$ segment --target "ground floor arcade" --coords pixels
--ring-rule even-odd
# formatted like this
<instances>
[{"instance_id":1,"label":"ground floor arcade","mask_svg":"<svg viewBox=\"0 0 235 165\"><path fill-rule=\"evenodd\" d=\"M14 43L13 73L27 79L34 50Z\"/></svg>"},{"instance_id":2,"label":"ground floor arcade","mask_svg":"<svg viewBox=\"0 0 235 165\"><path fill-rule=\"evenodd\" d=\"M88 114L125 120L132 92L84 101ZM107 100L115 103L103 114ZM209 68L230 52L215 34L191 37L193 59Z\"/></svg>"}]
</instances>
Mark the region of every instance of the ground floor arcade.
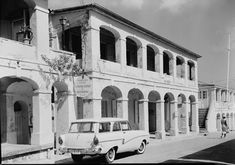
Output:
<instances>
[{"instance_id":1,"label":"ground floor arcade","mask_svg":"<svg viewBox=\"0 0 235 165\"><path fill-rule=\"evenodd\" d=\"M119 117L129 120L133 129L141 129L149 132L158 134L160 138L164 138L166 135L175 136L179 134L186 134L199 131L198 122L198 113L196 92L192 93L187 91L183 92L176 89L164 88L159 87L154 89L140 85L128 85L116 82L112 84L106 82L102 85L93 79L93 89L90 95L82 98L77 96L74 91L72 82L53 82L46 84L44 79L30 78L26 75L21 77L11 76L7 76L0 78L1 86L0 98L1 106L1 137L2 143L18 144L41 145L55 142L54 138L68 131L69 123L75 119L84 118Z\"/></svg>"}]
</instances>

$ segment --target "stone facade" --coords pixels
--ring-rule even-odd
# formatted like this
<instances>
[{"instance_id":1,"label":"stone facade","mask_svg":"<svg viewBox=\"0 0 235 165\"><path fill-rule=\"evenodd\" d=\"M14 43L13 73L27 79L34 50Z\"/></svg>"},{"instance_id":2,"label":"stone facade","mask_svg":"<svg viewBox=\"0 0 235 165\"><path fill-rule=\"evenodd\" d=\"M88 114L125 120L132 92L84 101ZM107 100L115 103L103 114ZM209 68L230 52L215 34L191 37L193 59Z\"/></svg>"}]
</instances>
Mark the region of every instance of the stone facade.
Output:
<instances>
[{"instance_id":1,"label":"stone facade","mask_svg":"<svg viewBox=\"0 0 235 165\"><path fill-rule=\"evenodd\" d=\"M227 120L228 125L230 129L231 130L235 130L235 95L234 90L230 89L228 90L224 87L219 86L214 84L199 83L199 109L203 110L208 111L205 119L206 120L201 122L205 122L205 125L208 132L212 132L221 131L221 126L220 121L223 115L225 115Z\"/></svg>"},{"instance_id":2,"label":"stone facade","mask_svg":"<svg viewBox=\"0 0 235 165\"><path fill-rule=\"evenodd\" d=\"M1 62L0 77L1 137L2 143L23 144L40 145L53 143L54 133L58 136L68 130L70 122L76 119L85 118L119 117L128 119L134 129L142 129L160 135L161 139L168 135L176 136L180 133L188 134L192 132L198 133L199 129L198 122L198 69L197 60L200 56L162 37L155 34L96 4L48 12L46 1L37 0L17 1L10 0L6 7L13 10L4 11L1 20L0 43L0 58ZM62 81L52 78L58 76L56 72L51 72L49 66L41 59L42 55L46 55L49 59L53 59L59 56L67 56L77 60L81 69L83 69L85 74L77 77L68 77ZM23 36L23 41L15 37L16 29L22 25L28 25L31 29L33 36ZM66 17L67 23L62 27L60 22L61 16ZM7 11L18 13L22 11L23 15L13 15L13 19L8 16L13 14ZM78 82L87 83L80 89ZM23 22L17 22L19 16ZM82 97L81 92L88 93ZM22 6L20 9L13 6Z\"/></svg>"}]
</instances>

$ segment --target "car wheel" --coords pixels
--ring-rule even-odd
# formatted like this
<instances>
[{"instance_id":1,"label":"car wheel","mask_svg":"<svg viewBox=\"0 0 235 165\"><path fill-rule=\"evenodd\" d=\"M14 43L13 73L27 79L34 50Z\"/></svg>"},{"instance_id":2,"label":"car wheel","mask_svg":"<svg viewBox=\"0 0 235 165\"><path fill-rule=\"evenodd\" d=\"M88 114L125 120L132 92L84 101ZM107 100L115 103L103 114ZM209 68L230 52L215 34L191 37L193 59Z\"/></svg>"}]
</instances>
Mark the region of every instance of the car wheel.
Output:
<instances>
[{"instance_id":1,"label":"car wheel","mask_svg":"<svg viewBox=\"0 0 235 165\"><path fill-rule=\"evenodd\" d=\"M137 154L143 154L145 151L146 147L146 143L143 141L142 141L138 149L136 150Z\"/></svg>"},{"instance_id":2,"label":"car wheel","mask_svg":"<svg viewBox=\"0 0 235 165\"><path fill-rule=\"evenodd\" d=\"M104 159L105 157L105 162L109 164L113 162L115 158L116 152L114 148L112 148L105 154Z\"/></svg>"},{"instance_id":3,"label":"car wheel","mask_svg":"<svg viewBox=\"0 0 235 165\"><path fill-rule=\"evenodd\" d=\"M83 156L84 155L77 155L71 154L71 156L74 162L78 162L82 160Z\"/></svg>"}]
</instances>

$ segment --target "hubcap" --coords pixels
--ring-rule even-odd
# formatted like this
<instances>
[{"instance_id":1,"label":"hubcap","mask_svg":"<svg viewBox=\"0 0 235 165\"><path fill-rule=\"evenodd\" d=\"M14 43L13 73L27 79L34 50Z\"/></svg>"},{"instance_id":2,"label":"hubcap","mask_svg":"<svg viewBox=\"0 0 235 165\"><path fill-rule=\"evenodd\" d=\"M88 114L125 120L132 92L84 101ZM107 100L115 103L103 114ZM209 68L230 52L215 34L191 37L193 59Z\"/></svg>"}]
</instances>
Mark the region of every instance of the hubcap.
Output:
<instances>
[{"instance_id":1,"label":"hubcap","mask_svg":"<svg viewBox=\"0 0 235 165\"><path fill-rule=\"evenodd\" d=\"M112 160L114 156L114 151L112 150L114 149L110 150L108 156L110 160Z\"/></svg>"},{"instance_id":2,"label":"hubcap","mask_svg":"<svg viewBox=\"0 0 235 165\"><path fill-rule=\"evenodd\" d=\"M142 142L139 149L140 152L142 152L144 148L144 144Z\"/></svg>"}]
</instances>

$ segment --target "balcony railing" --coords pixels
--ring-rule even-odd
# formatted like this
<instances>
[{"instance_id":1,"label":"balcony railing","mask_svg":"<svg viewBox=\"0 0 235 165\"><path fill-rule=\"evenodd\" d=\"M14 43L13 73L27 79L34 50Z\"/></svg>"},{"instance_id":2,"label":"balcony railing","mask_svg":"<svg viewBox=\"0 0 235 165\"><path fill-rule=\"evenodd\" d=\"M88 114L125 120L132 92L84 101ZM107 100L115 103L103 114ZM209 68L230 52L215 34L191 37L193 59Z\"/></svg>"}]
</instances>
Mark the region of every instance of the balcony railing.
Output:
<instances>
[{"instance_id":1,"label":"balcony railing","mask_svg":"<svg viewBox=\"0 0 235 165\"><path fill-rule=\"evenodd\" d=\"M36 61L37 59L36 50L35 46L33 46L29 44L24 43L12 40L0 37L0 56L4 57L5 58L19 59L24 60Z\"/></svg>"}]
</instances>

